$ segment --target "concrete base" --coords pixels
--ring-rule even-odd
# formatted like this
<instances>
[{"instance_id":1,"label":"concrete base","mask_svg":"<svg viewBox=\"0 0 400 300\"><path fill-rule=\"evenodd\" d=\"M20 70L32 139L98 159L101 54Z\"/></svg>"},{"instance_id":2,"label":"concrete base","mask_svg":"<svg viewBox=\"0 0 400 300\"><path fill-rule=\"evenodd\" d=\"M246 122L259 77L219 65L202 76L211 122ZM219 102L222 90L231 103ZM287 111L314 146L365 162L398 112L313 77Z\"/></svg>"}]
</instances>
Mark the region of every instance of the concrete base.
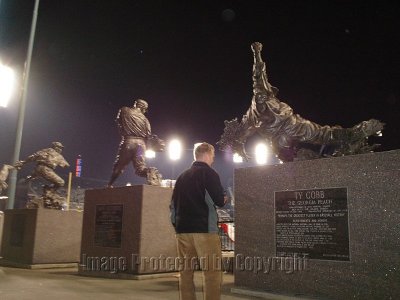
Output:
<instances>
[{"instance_id":1,"label":"concrete base","mask_svg":"<svg viewBox=\"0 0 400 300\"><path fill-rule=\"evenodd\" d=\"M68 263L48 264L26 264L9 261L5 259L0 259L0 266L5 267L10 267L26 269L48 269L69 268L74 268L78 267L78 263Z\"/></svg>"},{"instance_id":2,"label":"concrete base","mask_svg":"<svg viewBox=\"0 0 400 300\"><path fill-rule=\"evenodd\" d=\"M59 264L79 262L80 246L82 223L82 213L74 211L63 211L48 209L14 209L5 211L2 245L2 255L5 260L13 263L27 266L41 264Z\"/></svg>"},{"instance_id":3,"label":"concrete base","mask_svg":"<svg viewBox=\"0 0 400 300\"><path fill-rule=\"evenodd\" d=\"M163 272L147 274L133 274L119 271L114 273L115 272L95 271L87 271L89 270L83 271L81 270L77 272L82 276L93 277L106 278L113 279L136 280L147 280L160 278L175 277L179 277L179 273L177 272Z\"/></svg>"},{"instance_id":4,"label":"concrete base","mask_svg":"<svg viewBox=\"0 0 400 300\"><path fill-rule=\"evenodd\" d=\"M236 221L235 244L235 286L244 289L291 295L332 299L400 299L400 230L399 226L400 222L400 150L334 158L297 162L235 170ZM296 260L286 256L290 253L299 255Z\"/></svg>"},{"instance_id":5,"label":"concrete base","mask_svg":"<svg viewBox=\"0 0 400 300\"><path fill-rule=\"evenodd\" d=\"M126 278L137 279L134 275L139 275L171 272L175 272L176 243L174 231L169 218L169 207L173 189L155 186L143 185L90 190L86 190L82 238L82 243L79 275L113 278Z\"/></svg>"},{"instance_id":6,"label":"concrete base","mask_svg":"<svg viewBox=\"0 0 400 300\"><path fill-rule=\"evenodd\" d=\"M277 300L307 300L318 299L316 298L305 298L298 295L286 295L267 292L263 291L259 291L250 289L234 288L232 288L231 291L234 294L244 295L247 296L254 297L262 299Z\"/></svg>"},{"instance_id":7,"label":"concrete base","mask_svg":"<svg viewBox=\"0 0 400 300\"><path fill-rule=\"evenodd\" d=\"M6 208L7 204L7 200L8 198L4 196L0 196L0 211L4 211Z\"/></svg>"},{"instance_id":8,"label":"concrete base","mask_svg":"<svg viewBox=\"0 0 400 300\"><path fill-rule=\"evenodd\" d=\"M3 211L0 211L0 257L2 257L1 250L2 241L3 229L4 219L4 215Z\"/></svg>"}]
</instances>

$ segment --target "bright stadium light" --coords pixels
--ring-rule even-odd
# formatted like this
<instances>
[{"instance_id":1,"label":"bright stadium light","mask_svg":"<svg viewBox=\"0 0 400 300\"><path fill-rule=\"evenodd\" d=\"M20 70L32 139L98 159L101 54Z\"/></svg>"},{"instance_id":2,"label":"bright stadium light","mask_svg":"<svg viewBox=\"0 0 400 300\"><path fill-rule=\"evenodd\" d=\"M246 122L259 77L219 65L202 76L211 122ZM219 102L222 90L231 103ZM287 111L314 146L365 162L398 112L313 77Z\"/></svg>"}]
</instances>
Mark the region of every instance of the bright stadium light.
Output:
<instances>
[{"instance_id":1,"label":"bright stadium light","mask_svg":"<svg viewBox=\"0 0 400 300\"><path fill-rule=\"evenodd\" d=\"M266 164L267 160L268 151L268 147L263 143L260 143L256 145L255 151L255 155L257 164L262 165L262 164Z\"/></svg>"},{"instance_id":2,"label":"bright stadium light","mask_svg":"<svg viewBox=\"0 0 400 300\"><path fill-rule=\"evenodd\" d=\"M13 92L15 84L15 74L13 70L11 68L4 65L0 63L0 106L3 107L7 107L9 101Z\"/></svg>"},{"instance_id":3,"label":"bright stadium light","mask_svg":"<svg viewBox=\"0 0 400 300\"><path fill-rule=\"evenodd\" d=\"M243 157L238 154L239 153L234 153L233 156L233 162L236 163L243 163Z\"/></svg>"},{"instance_id":4,"label":"bright stadium light","mask_svg":"<svg viewBox=\"0 0 400 300\"><path fill-rule=\"evenodd\" d=\"M176 160L180 159L182 152L182 145L180 141L175 139L176 140L173 140L169 143L168 148L169 158L172 160Z\"/></svg>"},{"instance_id":5,"label":"bright stadium light","mask_svg":"<svg viewBox=\"0 0 400 300\"><path fill-rule=\"evenodd\" d=\"M145 157L151 159L156 157L156 152L150 149L149 149L145 151Z\"/></svg>"}]
</instances>

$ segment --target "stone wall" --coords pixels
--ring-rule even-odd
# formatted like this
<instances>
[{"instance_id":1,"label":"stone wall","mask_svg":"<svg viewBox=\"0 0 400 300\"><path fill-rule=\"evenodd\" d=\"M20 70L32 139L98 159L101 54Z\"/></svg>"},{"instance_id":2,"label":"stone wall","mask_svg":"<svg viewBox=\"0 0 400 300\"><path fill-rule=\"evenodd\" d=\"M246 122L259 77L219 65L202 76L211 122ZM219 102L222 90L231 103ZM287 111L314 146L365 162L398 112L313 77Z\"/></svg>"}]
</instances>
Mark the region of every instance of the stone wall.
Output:
<instances>
[{"instance_id":1,"label":"stone wall","mask_svg":"<svg viewBox=\"0 0 400 300\"><path fill-rule=\"evenodd\" d=\"M239 288L293 295L315 296L330 299L400 299L400 293L400 150L336 158L322 159L239 169L235 170L236 226L235 256L236 261L235 276L235 286ZM324 204L323 200L331 200Z\"/></svg>"}]
</instances>

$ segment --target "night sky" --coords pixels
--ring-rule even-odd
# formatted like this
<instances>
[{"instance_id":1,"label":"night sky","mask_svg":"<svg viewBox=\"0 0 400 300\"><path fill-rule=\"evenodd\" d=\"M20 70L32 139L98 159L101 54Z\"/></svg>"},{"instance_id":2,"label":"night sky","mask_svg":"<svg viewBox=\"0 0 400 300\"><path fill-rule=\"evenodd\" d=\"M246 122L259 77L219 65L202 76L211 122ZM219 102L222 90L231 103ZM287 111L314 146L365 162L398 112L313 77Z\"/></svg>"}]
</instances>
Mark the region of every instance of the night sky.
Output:
<instances>
[{"instance_id":1,"label":"night sky","mask_svg":"<svg viewBox=\"0 0 400 300\"><path fill-rule=\"evenodd\" d=\"M251 42L258 41L263 44L263 58L266 62L270 82L280 90L279 99L289 104L297 114L322 125L340 125L350 127L364 120L375 118L387 123L382 138L373 141L383 144L379 151L399 149L400 77L400 6L398 1L257 1L246 0L158 1L147 0L139 1L41 0L34 46L21 151L21 159L55 141L61 141L65 146L64 155L71 165L70 170L58 170L61 175L73 170L75 158L81 153L83 160L83 176L108 180L120 139L114 121L119 107L132 105L135 98L145 98L150 104L148 116L154 133L167 141L174 137L180 137L188 150L195 142L206 141L216 144L223 131L224 120L242 116L250 105L252 94L252 59ZM27 50L34 0L0 0L0 56L3 62L17 70L20 81ZM13 151L20 93L16 92L8 108L0 108L0 163L10 163ZM172 166L165 154L148 163L160 168L166 178L177 174L192 161L187 152L188 158ZM227 181L233 167L228 167L223 155L219 154L215 167ZM116 185L135 180L130 167Z\"/></svg>"}]
</instances>

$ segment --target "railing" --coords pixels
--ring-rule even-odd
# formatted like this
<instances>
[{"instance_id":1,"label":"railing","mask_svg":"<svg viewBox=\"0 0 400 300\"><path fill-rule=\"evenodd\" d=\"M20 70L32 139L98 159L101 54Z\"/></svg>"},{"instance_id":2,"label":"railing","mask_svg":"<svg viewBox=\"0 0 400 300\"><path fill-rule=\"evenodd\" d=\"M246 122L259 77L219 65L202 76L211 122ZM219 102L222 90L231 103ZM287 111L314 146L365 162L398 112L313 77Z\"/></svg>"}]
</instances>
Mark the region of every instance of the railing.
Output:
<instances>
[{"instance_id":1,"label":"railing","mask_svg":"<svg viewBox=\"0 0 400 300\"><path fill-rule=\"evenodd\" d=\"M221 241L222 251L234 251L234 245L235 247L234 239L235 241L234 232L234 222L235 221L232 220L228 221L220 221L218 224L219 229L219 233Z\"/></svg>"},{"instance_id":2,"label":"railing","mask_svg":"<svg viewBox=\"0 0 400 300\"><path fill-rule=\"evenodd\" d=\"M233 273L234 267L234 257L235 241L234 222L233 218L225 219L220 219L218 223L220 240L221 240L222 252L222 268L225 273Z\"/></svg>"}]
</instances>

